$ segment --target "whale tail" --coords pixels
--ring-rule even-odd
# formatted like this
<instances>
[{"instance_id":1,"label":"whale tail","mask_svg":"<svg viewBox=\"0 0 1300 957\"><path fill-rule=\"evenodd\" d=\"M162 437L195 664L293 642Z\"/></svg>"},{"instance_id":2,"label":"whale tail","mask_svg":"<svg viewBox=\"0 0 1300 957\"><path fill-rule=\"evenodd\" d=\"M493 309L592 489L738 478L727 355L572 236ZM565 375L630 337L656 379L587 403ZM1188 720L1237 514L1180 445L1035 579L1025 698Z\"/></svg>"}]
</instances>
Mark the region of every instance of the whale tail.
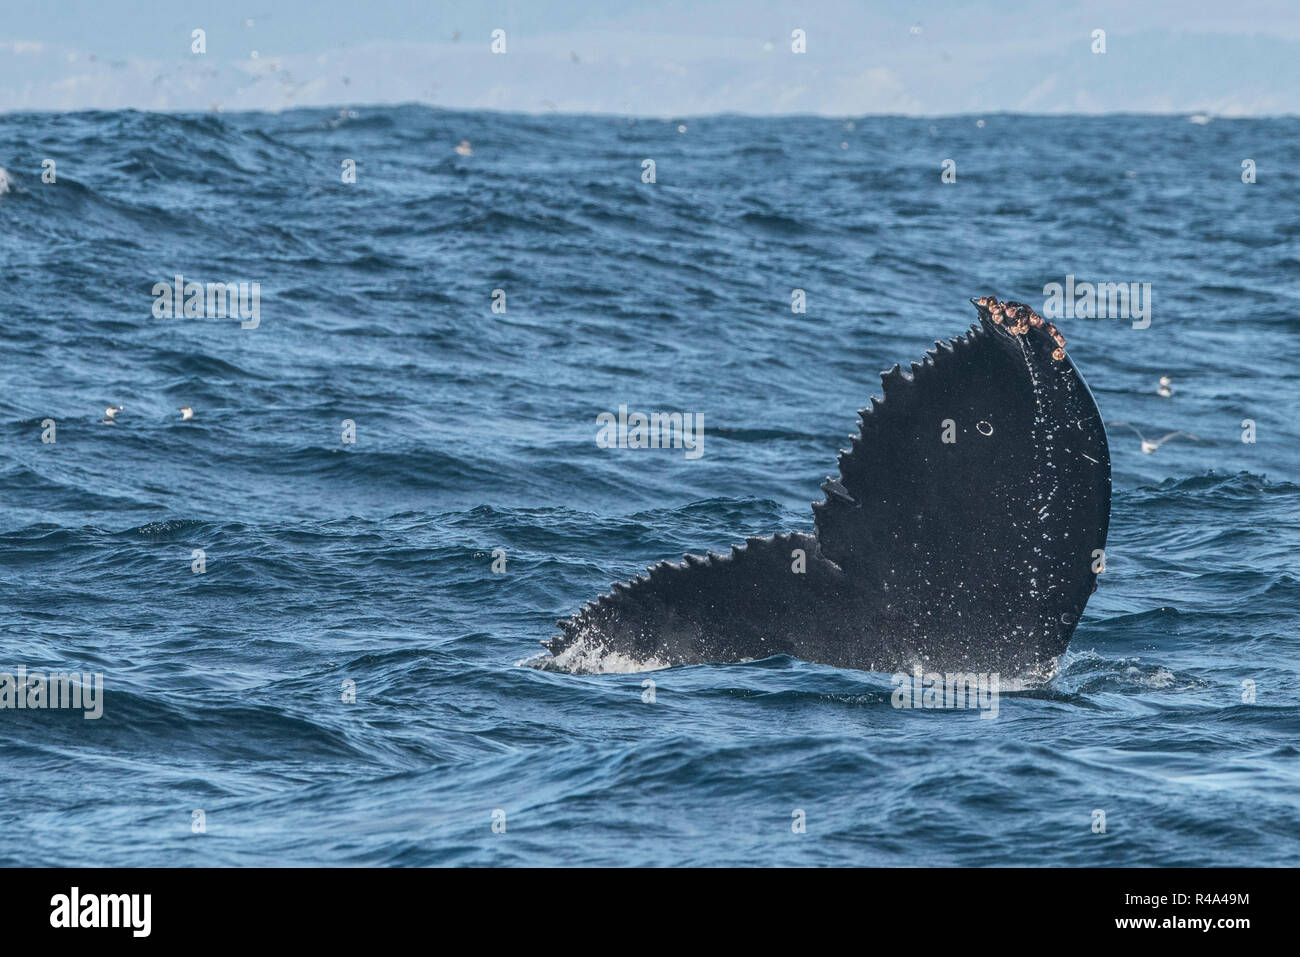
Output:
<instances>
[{"instance_id":1,"label":"whale tail","mask_svg":"<svg viewBox=\"0 0 1300 957\"><path fill-rule=\"evenodd\" d=\"M750 540L725 555L687 556L682 563L660 563L558 623L561 634L545 644L558 668L601 671L611 659L645 668L755 658L781 653L838 666L886 672L913 668L1022 675L1043 672L1064 651L1094 586L1109 520L1110 466L1105 431L1092 395L1064 349L1064 337L1025 305L985 297L974 302L981 321L962 336L938 344L906 372L897 365L882 376L883 395L860 412L859 432L839 457L839 478L827 478L813 510L816 534L791 533Z\"/></svg>"}]
</instances>

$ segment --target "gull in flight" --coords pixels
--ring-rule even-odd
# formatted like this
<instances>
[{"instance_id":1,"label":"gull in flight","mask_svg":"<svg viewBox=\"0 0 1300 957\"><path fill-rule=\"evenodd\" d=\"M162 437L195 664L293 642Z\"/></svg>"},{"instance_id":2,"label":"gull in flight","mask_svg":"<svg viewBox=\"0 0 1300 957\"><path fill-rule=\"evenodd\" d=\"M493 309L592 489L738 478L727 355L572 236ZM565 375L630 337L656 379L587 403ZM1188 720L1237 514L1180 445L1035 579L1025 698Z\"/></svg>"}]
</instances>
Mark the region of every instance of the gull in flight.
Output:
<instances>
[{"instance_id":1,"label":"gull in flight","mask_svg":"<svg viewBox=\"0 0 1300 957\"><path fill-rule=\"evenodd\" d=\"M1162 397L1171 397L1173 393L1171 386L1171 378L1168 376L1162 376L1159 380L1159 386L1157 393Z\"/></svg>"},{"instance_id":2,"label":"gull in flight","mask_svg":"<svg viewBox=\"0 0 1300 957\"><path fill-rule=\"evenodd\" d=\"M1152 440L1145 437L1132 423L1125 421L1113 421L1105 424L1113 426L1125 426L1132 430L1139 438L1141 443L1141 451L1146 454L1152 454L1165 442L1177 436L1182 435L1197 441L1204 441L1198 436L1181 430L1168 433L1158 439Z\"/></svg>"},{"instance_id":3,"label":"gull in flight","mask_svg":"<svg viewBox=\"0 0 1300 957\"><path fill-rule=\"evenodd\" d=\"M111 406L106 408L104 413L105 415L104 423L111 424L116 421L115 417L118 412L123 410L125 406L120 405L116 406Z\"/></svg>"},{"instance_id":4,"label":"gull in flight","mask_svg":"<svg viewBox=\"0 0 1300 957\"><path fill-rule=\"evenodd\" d=\"M190 407L180 407L179 409L182 414L182 420L187 421L193 419L193 409Z\"/></svg>"}]
</instances>

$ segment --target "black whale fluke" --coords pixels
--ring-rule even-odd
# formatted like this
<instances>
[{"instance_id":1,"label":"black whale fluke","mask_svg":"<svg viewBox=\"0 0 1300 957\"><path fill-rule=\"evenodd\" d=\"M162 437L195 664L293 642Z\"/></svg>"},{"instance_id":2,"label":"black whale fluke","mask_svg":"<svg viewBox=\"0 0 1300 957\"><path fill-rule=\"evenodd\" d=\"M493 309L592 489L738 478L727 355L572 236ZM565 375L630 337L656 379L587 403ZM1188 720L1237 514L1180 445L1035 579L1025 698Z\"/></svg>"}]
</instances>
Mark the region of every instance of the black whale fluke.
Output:
<instances>
[{"instance_id":1,"label":"black whale fluke","mask_svg":"<svg viewBox=\"0 0 1300 957\"><path fill-rule=\"evenodd\" d=\"M897 366L882 375L883 395L860 413L860 432L839 455L839 476L823 483L824 499L813 505L816 534L794 532L750 539L727 554L687 555L681 563L662 562L630 582L620 583L559 624L561 634L544 644L552 656L543 666L576 671L734 661L784 654L836 666L878 671L996 672L1004 677L1046 675L1064 651L1094 587L1108 528L1111 479L1106 433L1091 392L1064 350L1065 338L1029 307L990 296L972 299L981 320L963 336L938 344L907 372Z\"/></svg>"}]
</instances>

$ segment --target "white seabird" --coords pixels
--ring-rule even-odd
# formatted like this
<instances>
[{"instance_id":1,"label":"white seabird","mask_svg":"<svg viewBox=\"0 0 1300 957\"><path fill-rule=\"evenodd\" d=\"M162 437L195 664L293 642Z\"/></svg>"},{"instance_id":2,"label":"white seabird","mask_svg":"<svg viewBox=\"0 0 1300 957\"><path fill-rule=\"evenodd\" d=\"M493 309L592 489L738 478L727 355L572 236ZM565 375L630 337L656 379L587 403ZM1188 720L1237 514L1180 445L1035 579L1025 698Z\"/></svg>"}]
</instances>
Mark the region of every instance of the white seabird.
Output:
<instances>
[{"instance_id":1,"label":"white seabird","mask_svg":"<svg viewBox=\"0 0 1300 957\"><path fill-rule=\"evenodd\" d=\"M1106 425L1125 426L1132 430L1139 438L1141 451L1146 454L1152 454L1165 442L1177 436L1181 435L1197 441L1204 441L1198 436L1181 430L1168 433L1156 440L1147 439L1133 424L1125 421L1108 422Z\"/></svg>"}]
</instances>

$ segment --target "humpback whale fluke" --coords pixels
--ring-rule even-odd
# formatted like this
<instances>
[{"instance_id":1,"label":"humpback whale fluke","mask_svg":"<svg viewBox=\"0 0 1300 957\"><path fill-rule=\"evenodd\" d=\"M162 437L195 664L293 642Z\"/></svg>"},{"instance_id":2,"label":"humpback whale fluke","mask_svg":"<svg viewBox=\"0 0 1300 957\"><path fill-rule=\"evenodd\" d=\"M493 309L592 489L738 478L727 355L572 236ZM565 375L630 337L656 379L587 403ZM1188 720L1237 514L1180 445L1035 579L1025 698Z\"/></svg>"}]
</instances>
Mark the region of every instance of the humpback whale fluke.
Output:
<instances>
[{"instance_id":1,"label":"humpback whale fluke","mask_svg":"<svg viewBox=\"0 0 1300 957\"><path fill-rule=\"evenodd\" d=\"M1065 351L1065 337L1026 305L988 297L972 300L980 320L966 335L940 343L907 372L897 365L882 375L883 397L859 412L861 429L839 456L839 477L824 481L825 498L813 505L815 533L793 532L749 540L726 554L687 555L682 563L661 562L559 622L561 634L543 643L552 656L542 666L577 671L606 670L610 661L645 668L760 658L779 653L834 666L880 671L998 672L1005 677L1043 675L1064 651L1095 585L1108 528L1111 479L1106 432L1091 393Z\"/></svg>"}]
</instances>

